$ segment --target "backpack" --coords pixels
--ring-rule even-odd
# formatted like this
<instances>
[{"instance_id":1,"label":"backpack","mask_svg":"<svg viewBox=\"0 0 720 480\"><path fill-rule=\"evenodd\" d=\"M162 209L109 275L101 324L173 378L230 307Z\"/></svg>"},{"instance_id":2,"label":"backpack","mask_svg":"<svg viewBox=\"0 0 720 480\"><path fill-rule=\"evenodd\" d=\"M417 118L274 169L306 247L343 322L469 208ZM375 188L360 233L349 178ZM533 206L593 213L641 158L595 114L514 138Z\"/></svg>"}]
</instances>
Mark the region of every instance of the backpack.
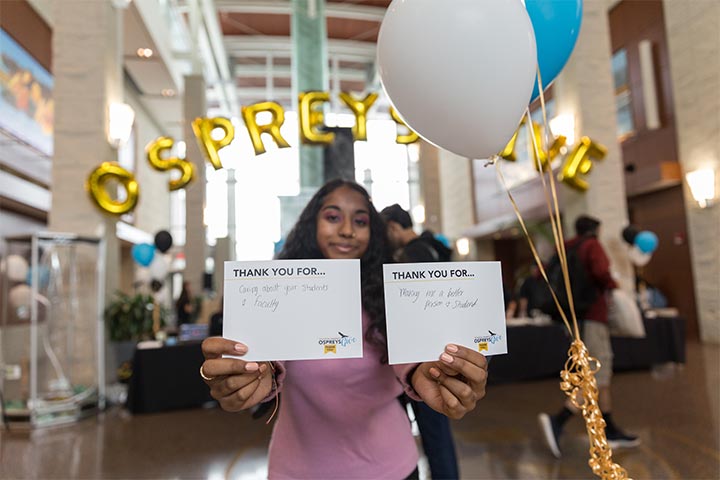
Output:
<instances>
[{"instance_id":1,"label":"backpack","mask_svg":"<svg viewBox=\"0 0 720 480\"><path fill-rule=\"evenodd\" d=\"M579 254L579 250L584 241L584 239L566 250L568 272L573 296L576 318L580 321L584 319L587 312L597 299L598 292ZM555 293L562 308L570 320L570 309L561 266L557 253L547 266L546 271L549 283ZM562 317L559 313L549 288L545 285L540 308L543 312L551 316L554 320L561 321Z\"/></svg>"}]
</instances>

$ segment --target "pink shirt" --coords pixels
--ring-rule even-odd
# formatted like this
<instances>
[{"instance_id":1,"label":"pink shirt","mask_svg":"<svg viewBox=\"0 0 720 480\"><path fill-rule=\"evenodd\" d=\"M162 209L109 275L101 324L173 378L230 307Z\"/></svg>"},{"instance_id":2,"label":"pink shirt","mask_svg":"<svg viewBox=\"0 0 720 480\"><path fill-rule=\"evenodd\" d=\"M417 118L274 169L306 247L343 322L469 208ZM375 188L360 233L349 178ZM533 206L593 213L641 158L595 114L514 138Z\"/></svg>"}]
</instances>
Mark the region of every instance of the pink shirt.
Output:
<instances>
[{"instance_id":1,"label":"pink shirt","mask_svg":"<svg viewBox=\"0 0 720 480\"><path fill-rule=\"evenodd\" d=\"M406 377L416 364L390 366L379 362L383 351L363 340L364 357L358 359L291 361L278 363L277 382L282 392L281 405L270 442L269 461L269 479L336 479L341 478L404 479L415 469L418 461L418 454L407 415L397 398L405 389L414 399L418 397L406 382ZM363 312L363 329L368 329L369 317Z\"/></svg>"}]
</instances>

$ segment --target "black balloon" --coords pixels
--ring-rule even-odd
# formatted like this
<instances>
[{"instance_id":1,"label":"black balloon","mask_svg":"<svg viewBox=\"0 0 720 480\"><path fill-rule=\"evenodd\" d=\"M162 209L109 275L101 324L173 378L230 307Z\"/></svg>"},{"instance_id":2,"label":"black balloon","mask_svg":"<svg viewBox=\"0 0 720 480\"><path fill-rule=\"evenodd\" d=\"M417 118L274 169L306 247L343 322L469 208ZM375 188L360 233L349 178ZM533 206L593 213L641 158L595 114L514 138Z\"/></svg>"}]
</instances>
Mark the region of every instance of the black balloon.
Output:
<instances>
[{"instance_id":1,"label":"black balloon","mask_svg":"<svg viewBox=\"0 0 720 480\"><path fill-rule=\"evenodd\" d=\"M167 230L162 230L157 232L154 240L154 244L159 251L163 253L167 252L171 248L173 244L173 240L171 235Z\"/></svg>"},{"instance_id":2,"label":"black balloon","mask_svg":"<svg viewBox=\"0 0 720 480\"><path fill-rule=\"evenodd\" d=\"M623 239L630 245L634 245L634 241L636 236L638 235L639 231L635 226L629 225L623 229L622 234Z\"/></svg>"},{"instance_id":3,"label":"black balloon","mask_svg":"<svg viewBox=\"0 0 720 480\"><path fill-rule=\"evenodd\" d=\"M156 293L160 290L161 290L163 286L162 282L156 279L153 279L150 285L152 292Z\"/></svg>"}]
</instances>

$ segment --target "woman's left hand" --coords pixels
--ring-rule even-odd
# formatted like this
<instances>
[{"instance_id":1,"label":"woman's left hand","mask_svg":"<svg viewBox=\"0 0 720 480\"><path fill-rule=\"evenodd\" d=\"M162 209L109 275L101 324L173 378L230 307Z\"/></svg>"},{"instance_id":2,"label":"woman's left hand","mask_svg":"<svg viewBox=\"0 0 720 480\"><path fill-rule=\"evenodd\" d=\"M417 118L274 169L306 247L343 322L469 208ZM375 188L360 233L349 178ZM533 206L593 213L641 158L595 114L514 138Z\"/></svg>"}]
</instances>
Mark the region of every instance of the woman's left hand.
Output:
<instances>
[{"instance_id":1,"label":"woman's left hand","mask_svg":"<svg viewBox=\"0 0 720 480\"><path fill-rule=\"evenodd\" d=\"M487 359L480 353L460 345L448 344L439 361L421 363L413 374L411 380L412 386L425 403L435 410L453 419L460 419L467 413L475 408L476 402L484 397L487 378Z\"/></svg>"}]
</instances>

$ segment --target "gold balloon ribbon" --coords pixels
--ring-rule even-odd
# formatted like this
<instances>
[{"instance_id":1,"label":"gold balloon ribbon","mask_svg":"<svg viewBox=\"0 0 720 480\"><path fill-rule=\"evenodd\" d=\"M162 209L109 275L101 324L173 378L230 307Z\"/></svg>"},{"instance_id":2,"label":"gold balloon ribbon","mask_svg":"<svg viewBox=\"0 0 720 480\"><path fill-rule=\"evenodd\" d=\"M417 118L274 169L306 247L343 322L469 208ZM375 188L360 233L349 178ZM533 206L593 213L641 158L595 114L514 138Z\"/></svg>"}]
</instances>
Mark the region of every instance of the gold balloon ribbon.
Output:
<instances>
[{"instance_id":1,"label":"gold balloon ribbon","mask_svg":"<svg viewBox=\"0 0 720 480\"><path fill-rule=\"evenodd\" d=\"M529 108L526 112L528 127L528 134L533 150L536 167L540 174L553 232L557 252L561 267L569 305L569 314L572 320L572 327L566 314L561 307L556 294L550 286L547 275L518 207L504 179L496 156L494 160L499 178L508 196L531 249L535 261L550 290L563 322L573 338L565 366L561 373L561 390L567 394L575 406L582 411L590 443L590 458L588 462L594 474L604 479L628 479L628 471L612 461L612 452L608 445L605 433L605 424L598 402L598 391L595 374L601 367L599 362L591 357L581 338L575 313L571 286L568 271L568 267L554 175L550 166L543 168L539 152L543 150L542 139L532 129ZM545 131L548 139L553 138L548 122L540 72L538 68L537 74ZM545 175L550 178L546 183ZM549 192L547 183L551 184ZM582 403L577 399L582 397Z\"/></svg>"},{"instance_id":2,"label":"gold balloon ribbon","mask_svg":"<svg viewBox=\"0 0 720 480\"><path fill-rule=\"evenodd\" d=\"M598 402L598 389L595 374L601 367L600 363L595 358L591 357L585 345L579 338L572 342L568 353L569 357L561 374L561 388L569 397L572 403L581 411L584 418L590 442L590 457L588 463L594 474L603 479L612 480L629 479L628 474L626 470L612 460L612 451L608 444L605 432L605 424ZM578 401L581 396L582 402Z\"/></svg>"}]
</instances>

